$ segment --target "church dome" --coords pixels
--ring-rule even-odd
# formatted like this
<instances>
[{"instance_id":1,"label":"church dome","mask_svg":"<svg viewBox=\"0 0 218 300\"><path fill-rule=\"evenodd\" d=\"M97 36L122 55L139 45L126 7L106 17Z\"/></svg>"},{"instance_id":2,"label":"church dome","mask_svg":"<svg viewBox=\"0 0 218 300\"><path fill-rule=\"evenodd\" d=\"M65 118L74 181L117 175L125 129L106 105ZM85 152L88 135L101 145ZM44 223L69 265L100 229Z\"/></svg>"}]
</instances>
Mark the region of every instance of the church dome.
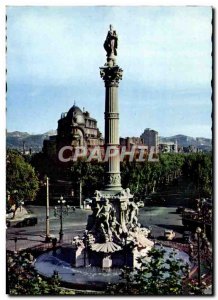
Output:
<instances>
[{"instance_id":1,"label":"church dome","mask_svg":"<svg viewBox=\"0 0 218 300\"><path fill-rule=\"evenodd\" d=\"M84 125L85 123L85 121L83 113L80 108L74 105L70 108L70 109L67 114L67 118L71 119L74 122L80 125Z\"/></svg>"},{"instance_id":2,"label":"church dome","mask_svg":"<svg viewBox=\"0 0 218 300\"><path fill-rule=\"evenodd\" d=\"M68 112L67 115L68 116L72 117L74 114L83 114L81 110L78 106L74 105L73 105Z\"/></svg>"}]
</instances>

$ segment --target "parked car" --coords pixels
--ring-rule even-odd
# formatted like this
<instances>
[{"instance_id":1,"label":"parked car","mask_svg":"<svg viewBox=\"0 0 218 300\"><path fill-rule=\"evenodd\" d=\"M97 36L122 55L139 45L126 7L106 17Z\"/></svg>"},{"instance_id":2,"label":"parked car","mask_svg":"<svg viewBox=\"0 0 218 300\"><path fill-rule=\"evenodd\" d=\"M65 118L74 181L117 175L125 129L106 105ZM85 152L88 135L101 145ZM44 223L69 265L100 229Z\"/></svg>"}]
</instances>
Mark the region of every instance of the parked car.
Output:
<instances>
[{"instance_id":1,"label":"parked car","mask_svg":"<svg viewBox=\"0 0 218 300\"><path fill-rule=\"evenodd\" d=\"M92 204L92 199L88 198L87 197L84 201L88 204Z\"/></svg>"},{"instance_id":2,"label":"parked car","mask_svg":"<svg viewBox=\"0 0 218 300\"><path fill-rule=\"evenodd\" d=\"M178 208L177 206L176 213L181 214L183 213L184 209L184 207L183 206L179 206Z\"/></svg>"},{"instance_id":3,"label":"parked car","mask_svg":"<svg viewBox=\"0 0 218 300\"><path fill-rule=\"evenodd\" d=\"M154 193L150 194L151 195L145 197L145 205L148 206L164 206L166 202L165 198L160 195L156 193Z\"/></svg>"},{"instance_id":4,"label":"parked car","mask_svg":"<svg viewBox=\"0 0 218 300\"><path fill-rule=\"evenodd\" d=\"M91 209L92 203L92 199L88 198L84 200L84 208L87 209Z\"/></svg>"},{"instance_id":5,"label":"parked car","mask_svg":"<svg viewBox=\"0 0 218 300\"><path fill-rule=\"evenodd\" d=\"M167 240L173 240L175 236L175 232L173 230L169 230L167 228L164 232L164 238Z\"/></svg>"},{"instance_id":6,"label":"parked car","mask_svg":"<svg viewBox=\"0 0 218 300\"><path fill-rule=\"evenodd\" d=\"M184 242L189 243L191 242L191 235L192 235L191 231L184 231L183 236L183 238Z\"/></svg>"},{"instance_id":7,"label":"parked car","mask_svg":"<svg viewBox=\"0 0 218 300\"><path fill-rule=\"evenodd\" d=\"M7 227L20 227L33 226L37 224L38 220L36 215L30 214L32 215L27 215L22 218L18 219L6 219L6 223Z\"/></svg>"},{"instance_id":8,"label":"parked car","mask_svg":"<svg viewBox=\"0 0 218 300\"><path fill-rule=\"evenodd\" d=\"M38 221L36 216L31 215L29 216L24 217L22 221L17 223L15 226L16 227L21 227L32 226L36 225Z\"/></svg>"}]
</instances>

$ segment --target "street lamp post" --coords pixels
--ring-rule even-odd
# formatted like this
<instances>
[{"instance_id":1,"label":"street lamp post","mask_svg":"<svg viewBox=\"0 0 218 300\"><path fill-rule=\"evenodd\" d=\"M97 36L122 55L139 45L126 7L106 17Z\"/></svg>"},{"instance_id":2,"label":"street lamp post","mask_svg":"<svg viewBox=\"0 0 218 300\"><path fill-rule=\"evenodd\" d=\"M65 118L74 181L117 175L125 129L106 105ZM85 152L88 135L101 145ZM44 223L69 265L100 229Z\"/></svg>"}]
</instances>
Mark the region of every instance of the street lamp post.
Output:
<instances>
[{"instance_id":1,"label":"street lamp post","mask_svg":"<svg viewBox=\"0 0 218 300\"><path fill-rule=\"evenodd\" d=\"M205 221L206 207L206 199L203 199L202 201L202 205L201 210L202 208L202 215L203 227L203 231L206 235L206 226Z\"/></svg>"},{"instance_id":2,"label":"street lamp post","mask_svg":"<svg viewBox=\"0 0 218 300\"><path fill-rule=\"evenodd\" d=\"M81 210L82 207L82 181L80 178L79 187L79 206Z\"/></svg>"},{"instance_id":3,"label":"street lamp post","mask_svg":"<svg viewBox=\"0 0 218 300\"><path fill-rule=\"evenodd\" d=\"M189 245L189 249L190 259L196 262L198 267L198 285L200 289L202 287L201 270L202 261L204 264L204 266L210 270L212 269L212 252L211 245L202 229L203 228L197 227L195 233L196 233L195 238L195 243Z\"/></svg>"},{"instance_id":4,"label":"street lamp post","mask_svg":"<svg viewBox=\"0 0 218 300\"><path fill-rule=\"evenodd\" d=\"M198 265L198 284L200 288L201 285L201 264L200 249L200 237L201 231L202 231L200 227L198 227L196 228L197 238L197 247L198 251L197 255Z\"/></svg>"},{"instance_id":5,"label":"street lamp post","mask_svg":"<svg viewBox=\"0 0 218 300\"><path fill-rule=\"evenodd\" d=\"M83 238L85 248L84 249L84 267L86 267L87 252L87 236L88 232L89 231L85 230L84 236L84 240Z\"/></svg>"},{"instance_id":6,"label":"street lamp post","mask_svg":"<svg viewBox=\"0 0 218 300\"><path fill-rule=\"evenodd\" d=\"M47 242L49 242L51 238L50 235L50 225L49 210L49 179L50 178L46 177L46 238L45 238Z\"/></svg>"},{"instance_id":7,"label":"street lamp post","mask_svg":"<svg viewBox=\"0 0 218 300\"><path fill-rule=\"evenodd\" d=\"M60 200L58 200L58 202L60 205L59 210L56 206L55 209L55 213L54 211L55 216L59 215L60 219L60 227L59 238L59 242L62 243L64 234L63 231L63 215L64 213L68 214L68 206L67 206L65 211L63 208L63 204L67 203L66 202L61 195Z\"/></svg>"},{"instance_id":8,"label":"street lamp post","mask_svg":"<svg viewBox=\"0 0 218 300\"><path fill-rule=\"evenodd\" d=\"M201 210L199 206L197 210L198 216L198 222L200 223Z\"/></svg>"},{"instance_id":9,"label":"street lamp post","mask_svg":"<svg viewBox=\"0 0 218 300\"><path fill-rule=\"evenodd\" d=\"M59 241L62 242L63 238L63 203L65 203L65 199L64 201L62 195L60 199L58 202L60 205L60 228L59 237L60 235Z\"/></svg>"}]
</instances>

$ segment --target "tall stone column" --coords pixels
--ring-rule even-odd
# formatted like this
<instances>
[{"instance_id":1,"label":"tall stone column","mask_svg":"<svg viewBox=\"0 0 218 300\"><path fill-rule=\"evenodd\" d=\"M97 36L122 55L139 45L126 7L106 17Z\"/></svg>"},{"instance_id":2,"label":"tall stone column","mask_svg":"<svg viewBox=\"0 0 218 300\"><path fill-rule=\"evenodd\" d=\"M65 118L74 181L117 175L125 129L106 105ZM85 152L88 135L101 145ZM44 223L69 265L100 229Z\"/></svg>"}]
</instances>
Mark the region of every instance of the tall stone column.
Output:
<instances>
[{"instance_id":1,"label":"tall stone column","mask_svg":"<svg viewBox=\"0 0 218 300\"><path fill-rule=\"evenodd\" d=\"M145 235L147 229L141 229L139 224L137 215L139 210L138 206L134 201L129 188L122 189L120 171L119 119L118 98L118 92L119 82L122 78L123 71L116 63L115 59L117 55L118 37L111 24L104 45L106 51L107 61L104 66L100 68L100 74L105 84L105 140L106 154L109 149L117 154L109 156L105 178L105 187L100 191L96 190L94 195L92 205L93 214L89 217L87 227L88 232L87 237L87 243L89 250L89 258L92 266L98 266L101 264L103 268L130 266L134 267L138 257L144 255L144 251L150 249L154 242L148 241Z\"/></svg>"},{"instance_id":2,"label":"tall stone column","mask_svg":"<svg viewBox=\"0 0 218 300\"><path fill-rule=\"evenodd\" d=\"M118 97L118 92L119 80L121 80L123 71L116 63L117 50L118 42L118 34L111 24L104 44L104 48L106 51L107 61L104 67L100 67L100 74L105 83L105 149L107 154L110 152L109 158L107 164L107 169L105 175L105 184L104 191L118 191L122 190L121 183L120 169L119 148L119 120Z\"/></svg>"},{"instance_id":3,"label":"tall stone column","mask_svg":"<svg viewBox=\"0 0 218 300\"><path fill-rule=\"evenodd\" d=\"M109 61L108 65L100 68L100 74L105 83L105 142L106 152L110 150L111 155L109 157L107 164L107 170L105 176L105 190L118 190L118 191L122 189L121 184L120 168L119 147L119 119L118 96L118 91L119 81L122 77L123 70L118 66L112 66L113 62Z\"/></svg>"}]
</instances>

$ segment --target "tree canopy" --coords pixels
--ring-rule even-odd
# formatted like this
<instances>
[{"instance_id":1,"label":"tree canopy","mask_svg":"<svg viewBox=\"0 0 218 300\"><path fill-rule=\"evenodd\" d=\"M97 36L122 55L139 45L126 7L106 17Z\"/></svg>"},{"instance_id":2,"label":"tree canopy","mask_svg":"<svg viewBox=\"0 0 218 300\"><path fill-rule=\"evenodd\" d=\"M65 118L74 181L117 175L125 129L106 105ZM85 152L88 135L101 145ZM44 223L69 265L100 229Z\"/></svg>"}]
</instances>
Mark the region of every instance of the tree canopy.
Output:
<instances>
[{"instance_id":1,"label":"tree canopy","mask_svg":"<svg viewBox=\"0 0 218 300\"><path fill-rule=\"evenodd\" d=\"M140 199L154 191L160 191L165 188L168 183L173 181L177 178L183 176L183 178L191 184L193 191L199 192L203 196L207 196L212 194L212 155L209 153L191 153L185 154L181 153L163 153L159 155L159 161L154 162L146 160L142 162L124 160L121 164L121 174L122 186L125 188L129 187L134 196ZM106 163L94 161L88 162L84 159L81 159L75 162L70 162L65 164L51 159L43 153L39 153L32 156L31 163L35 168L39 174L40 178L42 178L46 175L55 182L57 180L65 180L73 183L71 188L78 189L78 183L82 181L83 193L85 197L93 194L95 190L103 188L104 184L104 172Z\"/></svg>"},{"instance_id":2,"label":"tree canopy","mask_svg":"<svg viewBox=\"0 0 218 300\"><path fill-rule=\"evenodd\" d=\"M207 196L211 196L212 192L212 175L213 177L212 170L213 172L212 165L212 154L210 153L194 153L186 156L185 159L184 163L182 167L183 174L192 184L195 189L197 194L198 194L198 197Z\"/></svg>"},{"instance_id":3,"label":"tree canopy","mask_svg":"<svg viewBox=\"0 0 218 300\"><path fill-rule=\"evenodd\" d=\"M26 252L17 254L13 254L8 252L7 255L7 293L13 296L18 295L29 295L33 296L38 295L72 295L76 293L72 290L66 289L60 287L60 279L58 275L59 274L55 274L50 278L46 280L37 274L33 266L33 262L34 258L31 253Z\"/></svg>"},{"instance_id":4,"label":"tree canopy","mask_svg":"<svg viewBox=\"0 0 218 300\"><path fill-rule=\"evenodd\" d=\"M107 289L107 294L114 295L143 295L150 296L161 295L165 296L170 295L186 295L194 293L197 294L201 294L201 290L197 287L196 283L192 283L188 278L189 272L189 266L183 262L184 261L175 257L175 252L171 252L169 255L165 256L166 251L162 248L157 248L153 247L147 254L147 258L140 258L139 261L141 264L140 268L136 269L131 269L125 266L120 275L121 279L120 283L109 285Z\"/></svg>"},{"instance_id":5,"label":"tree canopy","mask_svg":"<svg viewBox=\"0 0 218 300\"><path fill-rule=\"evenodd\" d=\"M15 150L7 150L6 173L6 186L7 192L14 201L29 200L34 200L39 186L39 182L34 169L29 163L27 163L21 154Z\"/></svg>"}]
</instances>

